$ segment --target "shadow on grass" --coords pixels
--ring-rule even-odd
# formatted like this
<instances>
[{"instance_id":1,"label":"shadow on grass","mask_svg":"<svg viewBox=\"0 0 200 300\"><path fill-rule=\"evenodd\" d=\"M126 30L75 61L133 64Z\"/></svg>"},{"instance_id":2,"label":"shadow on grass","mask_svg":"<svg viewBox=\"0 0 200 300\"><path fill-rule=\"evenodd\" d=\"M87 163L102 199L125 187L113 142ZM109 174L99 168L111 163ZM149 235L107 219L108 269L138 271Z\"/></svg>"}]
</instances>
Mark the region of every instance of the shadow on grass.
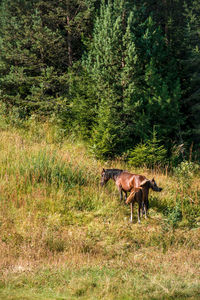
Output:
<instances>
[{"instance_id":1,"label":"shadow on grass","mask_svg":"<svg viewBox=\"0 0 200 300\"><path fill-rule=\"evenodd\" d=\"M165 203L161 201L160 200L157 196L151 196L149 199L149 208L151 208L155 210L160 213L164 214L164 212L166 209L166 203Z\"/></svg>"}]
</instances>

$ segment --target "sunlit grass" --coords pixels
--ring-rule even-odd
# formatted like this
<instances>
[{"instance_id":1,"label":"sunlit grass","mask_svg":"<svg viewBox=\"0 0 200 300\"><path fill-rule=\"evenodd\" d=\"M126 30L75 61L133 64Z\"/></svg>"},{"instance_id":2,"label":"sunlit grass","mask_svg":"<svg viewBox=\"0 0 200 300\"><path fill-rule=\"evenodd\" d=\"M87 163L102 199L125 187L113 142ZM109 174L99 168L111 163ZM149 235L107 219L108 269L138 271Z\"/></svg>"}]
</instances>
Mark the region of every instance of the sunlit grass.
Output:
<instances>
[{"instance_id":1,"label":"sunlit grass","mask_svg":"<svg viewBox=\"0 0 200 300\"><path fill-rule=\"evenodd\" d=\"M62 133L50 124L39 124L32 119L25 129L4 128L0 132L0 231L0 298L5 299L163 299L197 299L200 291L199 268L200 270L199 255L200 238L198 213L200 177L194 178L188 191L189 199L187 206L188 219L179 221L173 209L182 195L176 179L165 170L155 170L133 169L120 160L104 163L95 160L84 145L73 138L65 139ZM120 201L114 182L110 181L105 188L99 186L101 168L123 168L135 173L143 174L149 178L155 177L157 184L164 188L161 193L150 193L150 207L148 220L142 219L142 225L137 224L137 205L135 205L133 225L129 222L130 208Z\"/></svg>"}]
</instances>

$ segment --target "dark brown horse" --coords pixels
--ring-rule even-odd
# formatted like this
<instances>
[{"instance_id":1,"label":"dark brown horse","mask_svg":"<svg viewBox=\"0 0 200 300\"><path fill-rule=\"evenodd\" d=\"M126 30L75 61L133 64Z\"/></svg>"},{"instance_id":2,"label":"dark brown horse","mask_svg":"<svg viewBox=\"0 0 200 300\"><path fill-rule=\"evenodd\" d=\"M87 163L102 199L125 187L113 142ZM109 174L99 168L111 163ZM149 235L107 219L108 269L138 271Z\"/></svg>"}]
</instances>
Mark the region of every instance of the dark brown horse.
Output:
<instances>
[{"instance_id":1,"label":"dark brown horse","mask_svg":"<svg viewBox=\"0 0 200 300\"><path fill-rule=\"evenodd\" d=\"M154 179L150 180L146 178L146 177L142 175L132 174L126 171L119 169L103 169L101 175L101 186L105 185L108 181L109 179L113 179L115 182L117 186L120 193L120 198L122 201L123 197L123 192L125 193L125 197L126 203L131 205L131 221L132 223L133 210L133 206L135 202L138 202L138 221L140 224L140 211L144 209L145 214L145 218L148 209L149 203L148 196L150 187L153 191L160 192L163 188L159 188L156 183ZM127 197L127 192L131 192L128 198Z\"/></svg>"},{"instance_id":2,"label":"dark brown horse","mask_svg":"<svg viewBox=\"0 0 200 300\"><path fill-rule=\"evenodd\" d=\"M133 209L133 205L136 201L138 204L138 221L140 224L140 212L142 212L142 217L143 215L143 211L145 214L145 218L147 218L147 213L149 206L149 198L148 200L149 193L149 189L152 189L153 191L160 192L162 191L162 188L158 187L154 179L150 180L146 178L143 182L141 182L140 186L142 189L135 193L131 193L126 201L126 205L130 203L131 207L131 223L132 221Z\"/></svg>"}]
</instances>

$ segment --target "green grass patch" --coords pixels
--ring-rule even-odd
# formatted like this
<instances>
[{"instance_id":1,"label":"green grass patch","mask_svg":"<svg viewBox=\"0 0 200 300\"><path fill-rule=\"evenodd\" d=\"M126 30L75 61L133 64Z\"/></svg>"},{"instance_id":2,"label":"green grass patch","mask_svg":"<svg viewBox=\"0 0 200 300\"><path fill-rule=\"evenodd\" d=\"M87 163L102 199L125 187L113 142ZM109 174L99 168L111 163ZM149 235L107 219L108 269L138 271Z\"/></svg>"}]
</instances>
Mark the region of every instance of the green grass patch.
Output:
<instances>
[{"instance_id":1,"label":"green grass patch","mask_svg":"<svg viewBox=\"0 0 200 300\"><path fill-rule=\"evenodd\" d=\"M76 270L70 270L66 268L58 269L45 269L32 273L13 274L6 283L1 280L0 296L5 299L33 299L115 299L120 300L125 299L129 300L136 299L198 299L199 295L199 287L194 281L191 283L179 276L169 277L166 273L152 274L147 274L139 270L128 268L124 270L119 268L97 267L90 268L83 268Z\"/></svg>"},{"instance_id":2,"label":"green grass patch","mask_svg":"<svg viewBox=\"0 0 200 300\"><path fill-rule=\"evenodd\" d=\"M33 186L39 183L43 182L48 185L52 185L59 189L62 185L66 190L75 186L76 185L81 185L86 184L86 180L82 171L83 170L73 169L71 163L65 161L57 155L55 150L51 151L47 149L43 149L35 153L27 151L22 151L17 155L17 159L14 157L15 153L10 152L6 159L0 162L1 164L1 170L0 177L9 176L16 176L16 180L20 178L20 179L24 179L22 183L26 188L29 185Z\"/></svg>"}]
</instances>

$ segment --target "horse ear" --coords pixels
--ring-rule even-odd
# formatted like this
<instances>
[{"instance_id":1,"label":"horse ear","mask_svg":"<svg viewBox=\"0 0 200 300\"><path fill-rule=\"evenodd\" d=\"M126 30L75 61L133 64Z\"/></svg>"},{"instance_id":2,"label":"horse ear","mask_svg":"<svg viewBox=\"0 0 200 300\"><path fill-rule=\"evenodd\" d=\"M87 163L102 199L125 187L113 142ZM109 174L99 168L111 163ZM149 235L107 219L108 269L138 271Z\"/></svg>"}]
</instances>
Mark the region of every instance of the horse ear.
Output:
<instances>
[{"instance_id":1,"label":"horse ear","mask_svg":"<svg viewBox=\"0 0 200 300\"><path fill-rule=\"evenodd\" d=\"M102 171L105 172L105 171L104 167Z\"/></svg>"},{"instance_id":2,"label":"horse ear","mask_svg":"<svg viewBox=\"0 0 200 300\"><path fill-rule=\"evenodd\" d=\"M148 182L150 181L148 179L144 179L140 184L140 187L143 186Z\"/></svg>"},{"instance_id":3,"label":"horse ear","mask_svg":"<svg viewBox=\"0 0 200 300\"><path fill-rule=\"evenodd\" d=\"M155 182L154 176L151 181Z\"/></svg>"}]
</instances>

